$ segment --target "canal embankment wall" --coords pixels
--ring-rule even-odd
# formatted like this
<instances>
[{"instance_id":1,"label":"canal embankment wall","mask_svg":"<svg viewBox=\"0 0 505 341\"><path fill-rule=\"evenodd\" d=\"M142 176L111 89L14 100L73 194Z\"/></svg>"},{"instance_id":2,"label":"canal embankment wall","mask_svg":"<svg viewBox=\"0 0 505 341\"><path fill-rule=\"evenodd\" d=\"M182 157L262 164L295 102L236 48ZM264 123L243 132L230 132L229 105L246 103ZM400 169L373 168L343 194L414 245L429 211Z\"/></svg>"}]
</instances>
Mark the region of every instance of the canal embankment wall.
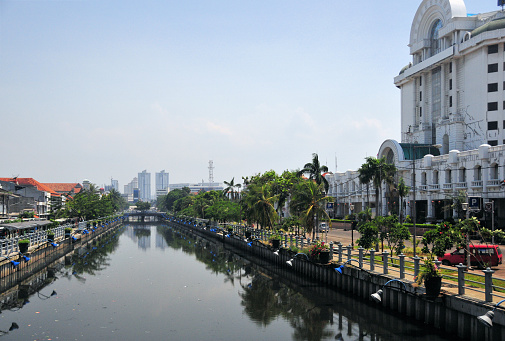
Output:
<instances>
[{"instance_id":1,"label":"canal embankment wall","mask_svg":"<svg viewBox=\"0 0 505 341\"><path fill-rule=\"evenodd\" d=\"M26 254L14 253L5 258L0 261L0 292L3 292L23 281L29 278L35 273L40 271L56 260L77 250L84 248L90 248L92 243L96 240L106 237L115 231L118 227L122 225L123 220L120 216L112 219L104 220L103 225L99 225L89 229L86 234L81 232L76 235L63 235L52 242L44 242L31 249Z\"/></svg>"},{"instance_id":2,"label":"canal embankment wall","mask_svg":"<svg viewBox=\"0 0 505 341\"><path fill-rule=\"evenodd\" d=\"M434 299L427 296L424 289L407 280L402 280L406 285L406 289L396 281L385 287L386 283L395 277L352 266L347 266L342 269L342 273L337 272L335 267L341 264L319 264L297 257L292 263L292 267L286 262L293 259L296 254L286 249L275 250L259 241L251 242L241 236L233 235L227 235L199 226L169 222L168 223L183 228L189 229L199 236L210 239L214 239L245 252L250 253L273 264L325 285L334 290L347 292L354 297L371 300L371 294L383 289L382 303L383 309L388 309L413 319L457 336L460 340L498 340L505 341L505 315L502 310L496 309L492 328L487 328L477 321L476 317L484 314L494 307L484 301L463 295L451 295L443 293Z\"/></svg>"}]
</instances>

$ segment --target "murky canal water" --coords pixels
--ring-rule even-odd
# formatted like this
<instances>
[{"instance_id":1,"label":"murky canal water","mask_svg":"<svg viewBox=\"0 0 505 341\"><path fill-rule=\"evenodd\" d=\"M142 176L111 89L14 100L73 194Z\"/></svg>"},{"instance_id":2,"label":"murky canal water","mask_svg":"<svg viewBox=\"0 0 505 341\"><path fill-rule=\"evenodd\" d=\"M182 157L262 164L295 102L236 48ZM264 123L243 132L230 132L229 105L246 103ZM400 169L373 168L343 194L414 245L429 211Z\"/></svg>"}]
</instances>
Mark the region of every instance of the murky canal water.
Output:
<instances>
[{"instance_id":1,"label":"murky canal water","mask_svg":"<svg viewBox=\"0 0 505 341\"><path fill-rule=\"evenodd\" d=\"M447 340L430 327L414 324L382 310L374 305L296 278L292 275L286 276L269 265L262 267L227 251L222 245L199 239L162 225L126 225L117 236L51 265L50 269L34 275L33 279L2 294L0 329L3 340L417 340L428 341Z\"/></svg>"}]
</instances>

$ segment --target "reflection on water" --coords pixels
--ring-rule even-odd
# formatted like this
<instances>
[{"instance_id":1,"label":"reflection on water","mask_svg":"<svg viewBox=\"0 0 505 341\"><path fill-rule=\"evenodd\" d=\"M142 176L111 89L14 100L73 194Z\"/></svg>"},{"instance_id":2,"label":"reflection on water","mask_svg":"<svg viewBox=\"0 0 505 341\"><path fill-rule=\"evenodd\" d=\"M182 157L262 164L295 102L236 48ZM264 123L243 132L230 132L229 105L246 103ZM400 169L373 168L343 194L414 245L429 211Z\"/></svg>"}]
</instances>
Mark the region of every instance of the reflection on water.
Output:
<instances>
[{"instance_id":1,"label":"reflection on water","mask_svg":"<svg viewBox=\"0 0 505 341\"><path fill-rule=\"evenodd\" d=\"M289 272L229 251L226 245L205 240L190 233L162 225L130 224L113 236L82 248L52 264L48 268L1 294L0 336L5 329L4 339L119 340L151 339L156 340L258 340L431 340L447 340L432 331L380 310L368 302L360 301L297 277Z\"/></svg>"}]
</instances>

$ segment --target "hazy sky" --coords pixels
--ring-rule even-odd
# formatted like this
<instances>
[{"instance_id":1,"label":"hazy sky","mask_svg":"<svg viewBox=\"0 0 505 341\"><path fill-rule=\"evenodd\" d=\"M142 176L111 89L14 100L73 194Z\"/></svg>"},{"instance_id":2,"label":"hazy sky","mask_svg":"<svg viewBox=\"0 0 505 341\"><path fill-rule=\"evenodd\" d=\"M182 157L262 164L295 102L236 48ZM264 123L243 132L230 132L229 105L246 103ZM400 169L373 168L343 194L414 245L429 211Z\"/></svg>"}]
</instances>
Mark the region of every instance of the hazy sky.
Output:
<instances>
[{"instance_id":1,"label":"hazy sky","mask_svg":"<svg viewBox=\"0 0 505 341\"><path fill-rule=\"evenodd\" d=\"M44 1L0 0L0 177L32 177L41 182L80 182L86 178L99 185L110 184L110 177L119 180L120 188L144 169L153 174L163 169L170 173L170 183L209 181L208 160L214 160L214 181L235 180L272 169L278 172L302 168L316 151L321 159L333 172L338 157L338 172L358 168L367 156L375 156L384 139L400 139L400 93L392 80L411 59L407 46L413 17L421 1L411 0L362 1L324 0L286 0L222 1L196 0ZM497 10L496 0L466 0L468 13L479 13Z\"/></svg>"}]
</instances>

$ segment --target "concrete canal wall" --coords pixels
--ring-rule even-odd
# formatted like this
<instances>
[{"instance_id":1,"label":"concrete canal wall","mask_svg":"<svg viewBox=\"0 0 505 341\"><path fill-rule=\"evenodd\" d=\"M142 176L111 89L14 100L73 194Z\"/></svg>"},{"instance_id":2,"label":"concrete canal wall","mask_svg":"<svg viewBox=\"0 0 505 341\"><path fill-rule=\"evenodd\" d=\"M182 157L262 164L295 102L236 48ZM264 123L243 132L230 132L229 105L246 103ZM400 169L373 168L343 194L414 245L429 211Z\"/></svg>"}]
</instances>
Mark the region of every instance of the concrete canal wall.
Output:
<instances>
[{"instance_id":1,"label":"concrete canal wall","mask_svg":"<svg viewBox=\"0 0 505 341\"><path fill-rule=\"evenodd\" d=\"M24 255L30 259L26 261L22 254L16 253L10 254L8 257L4 256L0 263L0 293L16 285L20 282L25 280L51 263L60 258L78 249L89 247L93 241L107 236L122 224L123 220L121 216L108 219L105 217L103 225L97 226L93 229L90 227L91 232L82 234L74 235L75 239L72 236L65 238L65 236L55 239L56 247L49 242L45 242L30 250Z\"/></svg>"},{"instance_id":2,"label":"concrete canal wall","mask_svg":"<svg viewBox=\"0 0 505 341\"><path fill-rule=\"evenodd\" d=\"M479 322L476 317L484 314L495 306L485 302L461 295L449 295L443 294L436 298L432 299L426 296L424 288L415 286L410 281L402 280L406 285L406 290L399 282L393 282L383 288L383 286L394 277L350 266L344 267L341 274L335 270L337 264L317 264L298 257L292 262L294 266L289 266L286 262L294 257L294 253L284 249L280 249L277 256L272 248L257 241L250 243L242 237L232 235L228 237L205 228L186 224L168 222L169 224L190 230L202 237L220 241L243 252L247 252L278 266L288 269L297 274L326 285L330 288L339 291L344 291L356 297L371 300L371 294L383 289L382 303L383 308L391 310L408 317L445 331L462 340L505 341L505 315L502 310L496 309L492 328L487 328Z\"/></svg>"}]
</instances>

